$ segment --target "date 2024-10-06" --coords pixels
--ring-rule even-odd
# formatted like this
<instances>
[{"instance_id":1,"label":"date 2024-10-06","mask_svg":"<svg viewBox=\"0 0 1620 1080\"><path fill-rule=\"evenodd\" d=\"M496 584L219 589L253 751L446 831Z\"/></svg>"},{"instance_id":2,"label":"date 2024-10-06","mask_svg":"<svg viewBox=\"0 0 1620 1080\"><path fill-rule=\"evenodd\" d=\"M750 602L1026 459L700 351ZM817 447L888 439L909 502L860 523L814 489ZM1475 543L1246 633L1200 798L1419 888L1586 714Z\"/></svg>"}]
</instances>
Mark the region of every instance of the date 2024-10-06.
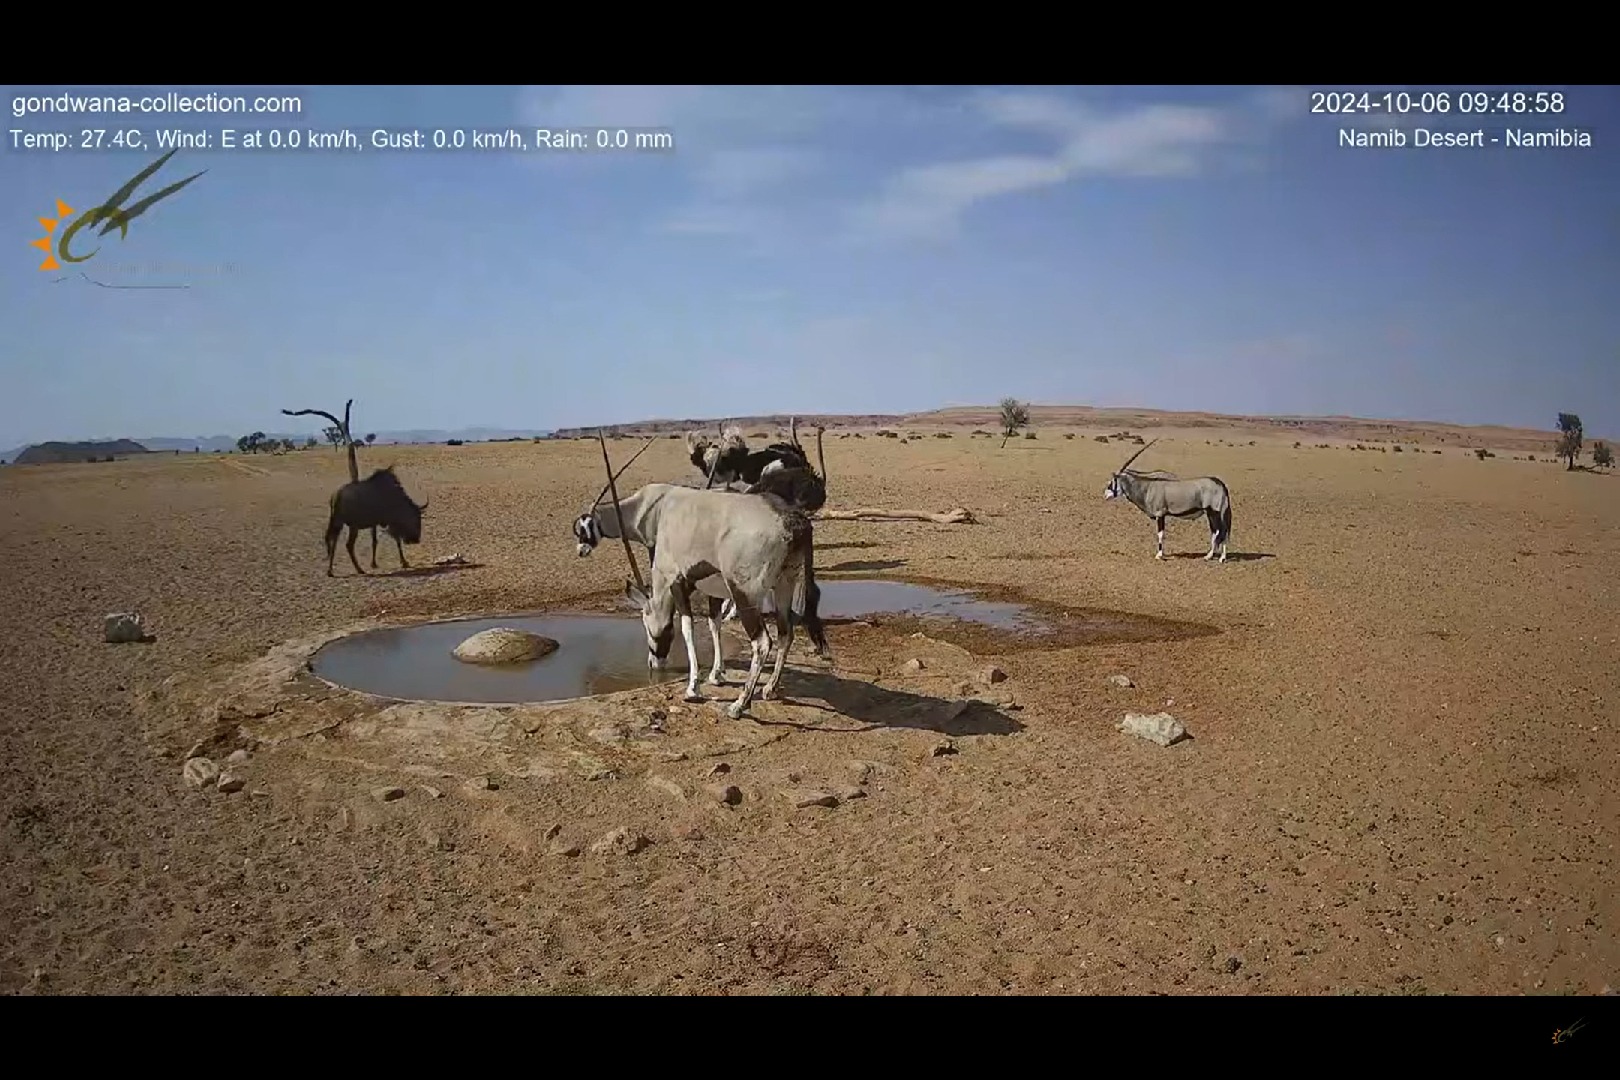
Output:
<instances>
[{"instance_id":1,"label":"date 2024-10-06","mask_svg":"<svg viewBox=\"0 0 1620 1080\"><path fill-rule=\"evenodd\" d=\"M1454 113L1488 115L1562 114L1566 108L1566 95L1561 91L1480 91L1425 91L1416 93L1405 91L1311 91L1310 96L1310 112L1342 115L1391 113L1396 114L1413 113L1439 115Z\"/></svg>"}]
</instances>

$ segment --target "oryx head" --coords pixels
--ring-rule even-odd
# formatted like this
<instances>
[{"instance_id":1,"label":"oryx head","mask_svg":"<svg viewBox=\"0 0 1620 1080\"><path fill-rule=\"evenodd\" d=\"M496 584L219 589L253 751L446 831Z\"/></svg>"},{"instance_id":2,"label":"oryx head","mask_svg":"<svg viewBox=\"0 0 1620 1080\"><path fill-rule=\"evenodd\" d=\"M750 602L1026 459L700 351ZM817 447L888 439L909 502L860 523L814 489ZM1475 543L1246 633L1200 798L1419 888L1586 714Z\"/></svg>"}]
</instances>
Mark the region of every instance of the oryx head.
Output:
<instances>
[{"instance_id":1,"label":"oryx head","mask_svg":"<svg viewBox=\"0 0 1620 1080\"><path fill-rule=\"evenodd\" d=\"M1126 473L1130 465L1143 453L1158 440L1154 439L1144 445L1129 457L1113 474L1103 494L1104 499L1110 499L1125 495L1124 487L1122 483L1122 474Z\"/></svg>"},{"instance_id":2,"label":"oryx head","mask_svg":"<svg viewBox=\"0 0 1620 1080\"><path fill-rule=\"evenodd\" d=\"M577 542L577 554L581 557L588 556L600 541L601 534L593 513L586 513L577 518L573 525L573 532Z\"/></svg>"},{"instance_id":3,"label":"oryx head","mask_svg":"<svg viewBox=\"0 0 1620 1080\"><path fill-rule=\"evenodd\" d=\"M672 645L674 633L674 609L671 603L655 604L655 599L645 585L640 582L638 574L638 581L625 580L625 596L639 606L647 643L649 668L656 670L664 668Z\"/></svg>"}]
</instances>

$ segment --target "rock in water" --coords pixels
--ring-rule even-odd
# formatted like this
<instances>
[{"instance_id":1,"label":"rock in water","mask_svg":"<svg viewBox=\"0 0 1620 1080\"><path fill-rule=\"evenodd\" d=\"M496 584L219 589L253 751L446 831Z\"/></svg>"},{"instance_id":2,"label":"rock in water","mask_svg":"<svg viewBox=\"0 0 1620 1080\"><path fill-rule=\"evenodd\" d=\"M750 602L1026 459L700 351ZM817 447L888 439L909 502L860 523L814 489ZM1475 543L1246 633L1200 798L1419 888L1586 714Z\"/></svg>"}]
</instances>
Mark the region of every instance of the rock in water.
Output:
<instances>
[{"instance_id":1,"label":"rock in water","mask_svg":"<svg viewBox=\"0 0 1620 1080\"><path fill-rule=\"evenodd\" d=\"M1121 731L1139 736L1166 747L1186 737L1187 733L1183 724L1168 713L1162 712L1157 714L1148 715L1127 713L1119 727Z\"/></svg>"},{"instance_id":2,"label":"rock in water","mask_svg":"<svg viewBox=\"0 0 1620 1080\"><path fill-rule=\"evenodd\" d=\"M481 664L511 664L532 661L548 655L559 647L558 641L518 629L501 627L485 630L466 639L453 650L454 657L462 662Z\"/></svg>"},{"instance_id":3,"label":"rock in water","mask_svg":"<svg viewBox=\"0 0 1620 1080\"><path fill-rule=\"evenodd\" d=\"M143 616L137 613L113 613L105 615L104 624L104 638L107 643L144 642L148 636Z\"/></svg>"}]
</instances>

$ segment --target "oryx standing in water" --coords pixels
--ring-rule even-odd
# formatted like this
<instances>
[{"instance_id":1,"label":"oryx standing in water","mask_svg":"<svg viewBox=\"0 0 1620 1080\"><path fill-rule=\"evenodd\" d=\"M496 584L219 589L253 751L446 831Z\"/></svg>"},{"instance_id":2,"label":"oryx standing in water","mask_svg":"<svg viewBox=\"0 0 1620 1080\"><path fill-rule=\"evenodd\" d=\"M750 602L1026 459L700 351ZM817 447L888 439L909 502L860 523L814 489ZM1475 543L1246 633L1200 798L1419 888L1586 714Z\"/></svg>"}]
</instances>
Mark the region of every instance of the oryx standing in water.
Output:
<instances>
[{"instance_id":1,"label":"oryx standing in water","mask_svg":"<svg viewBox=\"0 0 1620 1080\"><path fill-rule=\"evenodd\" d=\"M1219 561L1224 562L1232 523L1231 501L1227 487L1221 479L1212 476L1183 479L1160 473L1143 473L1130 470L1129 465L1157 440L1155 439L1138 450L1114 474L1104 493L1105 500L1121 496L1154 519L1157 531L1157 559L1164 560L1164 538L1167 517L1190 518L1204 513L1211 531L1210 548L1205 561L1215 558L1219 547Z\"/></svg>"}]
</instances>

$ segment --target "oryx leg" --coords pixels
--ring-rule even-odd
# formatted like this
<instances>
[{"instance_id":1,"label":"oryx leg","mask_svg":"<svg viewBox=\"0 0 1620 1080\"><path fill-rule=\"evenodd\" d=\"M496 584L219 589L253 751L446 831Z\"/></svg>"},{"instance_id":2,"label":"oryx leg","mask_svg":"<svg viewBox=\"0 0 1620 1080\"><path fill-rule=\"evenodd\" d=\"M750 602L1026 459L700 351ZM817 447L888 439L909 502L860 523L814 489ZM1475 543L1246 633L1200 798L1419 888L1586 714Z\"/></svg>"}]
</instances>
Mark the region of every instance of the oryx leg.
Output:
<instances>
[{"instance_id":1,"label":"oryx leg","mask_svg":"<svg viewBox=\"0 0 1620 1080\"><path fill-rule=\"evenodd\" d=\"M693 587L685 578L679 578L674 584L674 598L688 661L688 674L684 700L691 702L699 702L705 700L698 689L697 682L699 669L693 630L693 620L690 604Z\"/></svg>"},{"instance_id":2,"label":"oryx leg","mask_svg":"<svg viewBox=\"0 0 1620 1080\"><path fill-rule=\"evenodd\" d=\"M746 711L754 696L762 671L765 657L770 647L770 641L762 614L747 600L737 600L738 617L750 641L751 657L749 672L740 695L727 709L727 715L733 719L740 719Z\"/></svg>"},{"instance_id":3,"label":"oryx leg","mask_svg":"<svg viewBox=\"0 0 1620 1080\"><path fill-rule=\"evenodd\" d=\"M777 630L776 653L771 678L761 693L761 699L768 700L773 698L783 674L788 653L793 641L795 630L791 607L796 581L791 579L779 581L775 588L775 618Z\"/></svg>"},{"instance_id":4,"label":"oryx leg","mask_svg":"<svg viewBox=\"0 0 1620 1080\"><path fill-rule=\"evenodd\" d=\"M1164 542L1166 523L1166 515L1161 514L1156 517L1155 521L1157 534L1157 547L1156 558L1160 560L1165 559Z\"/></svg>"},{"instance_id":5,"label":"oryx leg","mask_svg":"<svg viewBox=\"0 0 1620 1080\"><path fill-rule=\"evenodd\" d=\"M1211 533L1210 538L1210 548L1204 559L1208 561L1216 558L1218 542L1222 539L1220 514L1215 509L1207 509L1206 514Z\"/></svg>"},{"instance_id":6,"label":"oryx leg","mask_svg":"<svg viewBox=\"0 0 1620 1080\"><path fill-rule=\"evenodd\" d=\"M355 545L359 536L359 530L350 525L346 542L346 550L357 573L364 576L365 572L358 562L355 551Z\"/></svg>"},{"instance_id":7,"label":"oryx leg","mask_svg":"<svg viewBox=\"0 0 1620 1080\"><path fill-rule=\"evenodd\" d=\"M711 668L706 680L710 685L725 686L723 650L720 628L722 618L721 613L724 606L730 602L711 597L709 601L708 621L713 647L713 656Z\"/></svg>"}]
</instances>

